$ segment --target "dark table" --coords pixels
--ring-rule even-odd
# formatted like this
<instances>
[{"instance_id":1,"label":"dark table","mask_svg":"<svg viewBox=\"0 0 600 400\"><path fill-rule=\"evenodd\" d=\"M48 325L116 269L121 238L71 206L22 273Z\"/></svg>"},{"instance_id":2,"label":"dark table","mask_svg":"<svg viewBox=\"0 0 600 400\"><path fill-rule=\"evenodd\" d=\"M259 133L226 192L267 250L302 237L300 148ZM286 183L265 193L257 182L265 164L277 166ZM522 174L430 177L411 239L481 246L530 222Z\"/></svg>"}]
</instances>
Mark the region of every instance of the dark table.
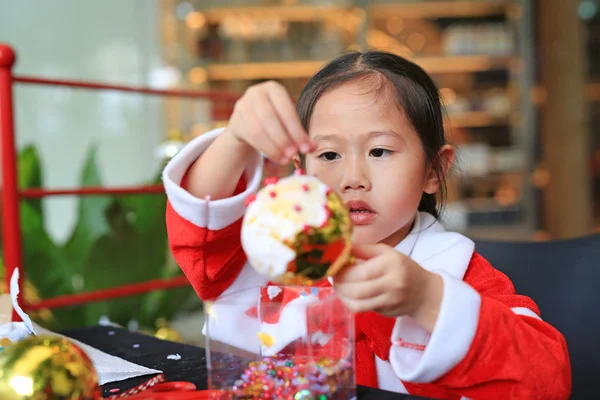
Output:
<instances>
[{"instance_id":1,"label":"dark table","mask_svg":"<svg viewBox=\"0 0 600 400\"><path fill-rule=\"evenodd\" d=\"M207 389L207 375L205 350L194 346L160 340L150 336L138 333L133 333L123 329L101 326L72 330L63 333L67 336L71 337L107 353L146 367L164 371L166 381L185 381L194 383L198 389ZM363 387L357 387L357 398L361 400L416 400L422 398ZM110 389L118 388L121 392L137 386L150 378L146 376L109 384L103 386L103 396L111 395ZM166 357L171 354L179 354L182 358L178 360L170 360ZM111 330L114 334L108 335Z\"/></svg>"}]
</instances>

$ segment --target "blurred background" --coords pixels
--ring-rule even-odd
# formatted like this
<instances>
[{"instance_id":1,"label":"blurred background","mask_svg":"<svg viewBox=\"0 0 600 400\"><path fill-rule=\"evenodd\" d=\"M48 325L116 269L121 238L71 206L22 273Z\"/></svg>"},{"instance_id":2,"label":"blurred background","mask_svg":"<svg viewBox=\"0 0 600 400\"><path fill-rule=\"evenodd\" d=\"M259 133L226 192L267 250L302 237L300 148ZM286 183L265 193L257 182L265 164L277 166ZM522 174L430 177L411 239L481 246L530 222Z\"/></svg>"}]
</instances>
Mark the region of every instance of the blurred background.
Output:
<instances>
[{"instance_id":1,"label":"blurred background","mask_svg":"<svg viewBox=\"0 0 600 400\"><path fill-rule=\"evenodd\" d=\"M458 150L458 162L449 181L449 198L444 220L447 227L477 238L500 240L549 240L580 236L600 230L600 67L600 0L397 0L113 0L93 1L65 0L49 2L0 0L0 42L9 44L18 52L14 75L93 81L161 89L206 90L241 94L250 85L267 80L278 80L296 97L310 77L328 60L350 49L379 49L394 52L417 62L433 75L445 102L447 135ZM89 185L120 186L158 183L162 165L192 138L226 123L235 103L231 100L193 100L15 84L16 137L19 154L19 182L21 187L72 188ZM168 252L164 222L164 195L132 196L56 197L21 202L25 266L27 270L29 299L44 298L181 274ZM37 311L35 316L48 327L57 329L111 322L175 339L197 342L203 306L190 288L184 288L76 307ZM290 168L269 166L269 174L286 174Z\"/></svg>"}]
</instances>

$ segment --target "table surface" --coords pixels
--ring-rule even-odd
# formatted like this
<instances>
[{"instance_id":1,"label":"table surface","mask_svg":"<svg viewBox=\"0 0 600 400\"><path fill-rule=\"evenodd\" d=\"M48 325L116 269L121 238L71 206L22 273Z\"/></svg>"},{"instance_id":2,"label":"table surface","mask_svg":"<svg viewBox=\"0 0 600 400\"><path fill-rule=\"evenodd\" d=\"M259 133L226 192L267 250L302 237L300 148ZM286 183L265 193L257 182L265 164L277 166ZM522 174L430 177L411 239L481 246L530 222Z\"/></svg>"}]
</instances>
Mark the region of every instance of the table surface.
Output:
<instances>
[{"instance_id":1,"label":"table surface","mask_svg":"<svg viewBox=\"0 0 600 400\"><path fill-rule=\"evenodd\" d=\"M97 326L63 332L67 336L71 337L107 353L146 367L164 371L166 381L185 381L194 383L198 389L207 389L207 375L205 350L202 348L184 344L165 341L146 335L138 333L133 333L123 329L104 326ZM357 398L361 400L416 400L422 398L363 387L357 387ZM107 397L112 394L109 390L117 388L121 391L125 391L146 381L150 377L146 376L103 385L103 396ZM181 360L170 360L166 357L173 354L180 354Z\"/></svg>"}]
</instances>

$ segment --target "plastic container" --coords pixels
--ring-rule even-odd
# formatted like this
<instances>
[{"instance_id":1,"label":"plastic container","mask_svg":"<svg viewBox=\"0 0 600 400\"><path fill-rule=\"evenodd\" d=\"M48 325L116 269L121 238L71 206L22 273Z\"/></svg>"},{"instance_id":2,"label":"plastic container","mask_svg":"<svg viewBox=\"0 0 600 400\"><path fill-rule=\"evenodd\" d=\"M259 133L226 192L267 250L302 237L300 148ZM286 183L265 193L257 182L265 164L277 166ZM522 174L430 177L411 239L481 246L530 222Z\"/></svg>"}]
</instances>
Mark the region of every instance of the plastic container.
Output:
<instances>
[{"instance_id":1,"label":"plastic container","mask_svg":"<svg viewBox=\"0 0 600 400\"><path fill-rule=\"evenodd\" d=\"M253 398L306 400L343 399L354 399L356 390L354 356L355 341L354 318L337 297L332 288L267 286L223 295L215 301L207 303L205 328L209 389L218 391L213 398L226 399L249 399Z\"/></svg>"}]
</instances>

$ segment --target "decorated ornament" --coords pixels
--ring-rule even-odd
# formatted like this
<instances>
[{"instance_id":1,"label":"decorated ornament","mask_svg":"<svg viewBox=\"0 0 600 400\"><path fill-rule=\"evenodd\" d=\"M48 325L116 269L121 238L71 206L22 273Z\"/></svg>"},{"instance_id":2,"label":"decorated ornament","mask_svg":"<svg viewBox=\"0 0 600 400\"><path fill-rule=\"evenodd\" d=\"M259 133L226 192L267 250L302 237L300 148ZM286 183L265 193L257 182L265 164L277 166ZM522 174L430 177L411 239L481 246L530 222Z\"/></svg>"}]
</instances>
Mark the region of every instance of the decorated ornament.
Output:
<instances>
[{"instance_id":1,"label":"decorated ornament","mask_svg":"<svg viewBox=\"0 0 600 400\"><path fill-rule=\"evenodd\" d=\"M265 186L255 195L251 195L247 200L247 207L241 230L242 245L252 266L261 274L273 281L283 284L308 285L335 274L348 262L350 255L352 225L348 211L341 199L326 185L316 177L305 175L300 172L282 179L272 178L265 179Z\"/></svg>"},{"instance_id":2,"label":"decorated ornament","mask_svg":"<svg viewBox=\"0 0 600 400\"><path fill-rule=\"evenodd\" d=\"M65 400L94 400L102 398L95 369L89 357L77 346L68 340L60 337L42 335L28 337L5 348L0 355L0 398L4 400L48 400L52 399Z\"/></svg>"}]
</instances>

